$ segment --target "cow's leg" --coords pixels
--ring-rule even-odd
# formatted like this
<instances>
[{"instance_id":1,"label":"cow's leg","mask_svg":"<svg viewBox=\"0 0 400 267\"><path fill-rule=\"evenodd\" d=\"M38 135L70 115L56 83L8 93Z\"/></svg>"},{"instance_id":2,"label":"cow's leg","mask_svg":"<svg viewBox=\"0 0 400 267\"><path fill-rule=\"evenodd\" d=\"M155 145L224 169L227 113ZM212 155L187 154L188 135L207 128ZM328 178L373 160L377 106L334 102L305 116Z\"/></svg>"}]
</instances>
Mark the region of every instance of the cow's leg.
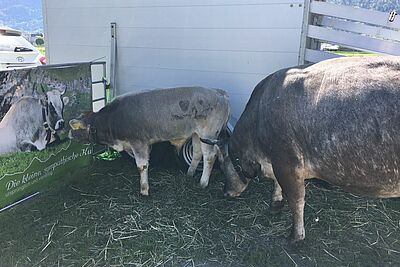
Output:
<instances>
[{"instance_id":1,"label":"cow's leg","mask_svg":"<svg viewBox=\"0 0 400 267\"><path fill-rule=\"evenodd\" d=\"M24 152L29 151L38 151L38 149L32 142L26 141L21 141L18 146L18 148L19 150Z\"/></svg>"},{"instance_id":2,"label":"cow's leg","mask_svg":"<svg viewBox=\"0 0 400 267\"><path fill-rule=\"evenodd\" d=\"M282 188L284 194L288 201L289 206L292 212L293 218L292 230L289 239L292 242L296 242L305 239L304 216L305 195L304 176L304 169L301 164L297 164L297 166L285 166L281 164L274 164L274 172L279 183ZM280 162L286 163L291 161L280 160Z\"/></svg>"},{"instance_id":3,"label":"cow's leg","mask_svg":"<svg viewBox=\"0 0 400 267\"><path fill-rule=\"evenodd\" d=\"M193 155L192 160L187 172L187 175L193 177L200 161L202 156L201 142L198 135L197 134L193 134L192 139Z\"/></svg>"},{"instance_id":4,"label":"cow's leg","mask_svg":"<svg viewBox=\"0 0 400 267\"><path fill-rule=\"evenodd\" d=\"M274 176L273 178L274 184L274 190L272 196L271 207L271 211L273 212L277 212L281 211L284 206L284 202L282 194L282 189L277 180Z\"/></svg>"},{"instance_id":5,"label":"cow's leg","mask_svg":"<svg viewBox=\"0 0 400 267\"><path fill-rule=\"evenodd\" d=\"M139 146L132 148L132 151L135 159L136 165L140 174L140 193L143 195L148 196L149 194L148 173L149 162L150 148L148 145L142 145L144 146Z\"/></svg>"},{"instance_id":6,"label":"cow's leg","mask_svg":"<svg viewBox=\"0 0 400 267\"><path fill-rule=\"evenodd\" d=\"M282 193L282 189L277 180L274 174L270 161L266 159L260 161L261 169L264 176L270 178L274 181L274 190L272 195L271 204L271 211L274 212L278 212L283 208L284 204Z\"/></svg>"},{"instance_id":7,"label":"cow's leg","mask_svg":"<svg viewBox=\"0 0 400 267\"><path fill-rule=\"evenodd\" d=\"M133 151L132 151L126 150L128 151L124 151L133 159L135 159L135 157L133 153Z\"/></svg>"},{"instance_id":8,"label":"cow's leg","mask_svg":"<svg viewBox=\"0 0 400 267\"><path fill-rule=\"evenodd\" d=\"M214 146L203 143L201 143L201 148L203 155L203 170L202 175L200 181L200 186L204 188L208 186L209 180L210 175L216 158L216 151Z\"/></svg>"}]
</instances>

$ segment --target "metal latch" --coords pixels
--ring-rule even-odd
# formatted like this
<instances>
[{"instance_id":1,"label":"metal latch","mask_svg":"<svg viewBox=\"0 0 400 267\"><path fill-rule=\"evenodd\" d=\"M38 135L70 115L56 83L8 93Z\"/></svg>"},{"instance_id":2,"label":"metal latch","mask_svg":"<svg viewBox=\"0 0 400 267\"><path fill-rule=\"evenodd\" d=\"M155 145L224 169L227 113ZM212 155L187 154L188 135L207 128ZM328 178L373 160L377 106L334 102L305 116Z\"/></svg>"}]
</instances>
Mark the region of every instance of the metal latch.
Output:
<instances>
[{"instance_id":1,"label":"metal latch","mask_svg":"<svg viewBox=\"0 0 400 267\"><path fill-rule=\"evenodd\" d=\"M389 22L394 22L395 18L396 14L397 15L396 11L391 11L389 14L389 19L388 17Z\"/></svg>"}]
</instances>

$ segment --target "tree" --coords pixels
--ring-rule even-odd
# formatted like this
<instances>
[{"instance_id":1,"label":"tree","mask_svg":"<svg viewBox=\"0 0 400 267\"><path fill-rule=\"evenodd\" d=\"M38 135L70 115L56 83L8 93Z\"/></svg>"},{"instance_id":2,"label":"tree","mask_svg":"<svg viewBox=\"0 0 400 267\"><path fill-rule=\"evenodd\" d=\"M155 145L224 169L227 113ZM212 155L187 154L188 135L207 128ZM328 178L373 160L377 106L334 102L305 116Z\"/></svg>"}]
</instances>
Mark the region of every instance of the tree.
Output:
<instances>
[{"instance_id":1,"label":"tree","mask_svg":"<svg viewBox=\"0 0 400 267\"><path fill-rule=\"evenodd\" d=\"M45 45L44 44L44 39L42 37L38 37L37 39L36 37L35 44L39 46Z\"/></svg>"},{"instance_id":2,"label":"tree","mask_svg":"<svg viewBox=\"0 0 400 267\"><path fill-rule=\"evenodd\" d=\"M344 5L355 6L368 9L372 9L384 12L389 12L395 10L399 13L400 13L400 0L327 0L327 2Z\"/></svg>"}]
</instances>

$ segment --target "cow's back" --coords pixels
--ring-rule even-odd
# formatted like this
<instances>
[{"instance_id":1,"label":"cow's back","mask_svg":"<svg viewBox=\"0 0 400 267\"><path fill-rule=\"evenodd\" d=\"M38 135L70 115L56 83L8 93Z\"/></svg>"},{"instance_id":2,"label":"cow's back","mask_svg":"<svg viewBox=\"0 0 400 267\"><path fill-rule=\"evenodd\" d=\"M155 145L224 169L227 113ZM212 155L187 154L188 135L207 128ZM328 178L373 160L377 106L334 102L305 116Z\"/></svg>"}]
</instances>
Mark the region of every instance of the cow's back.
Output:
<instances>
[{"instance_id":1,"label":"cow's back","mask_svg":"<svg viewBox=\"0 0 400 267\"><path fill-rule=\"evenodd\" d=\"M40 127L41 125L40 121L42 117L40 100L33 97L27 96L21 98L11 106L9 110L4 117L0 123L1 127L12 127L16 129L22 128L40 123Z\"/></svg>"},{"instance_id":2,"label":"cow's back","mask_svg":"<svg viewBox=\"0 0 400 267\"><path fill-rule=\"evenodd\" d=\"M263 148L272 159L282 154L282 150L297 154L304 162L310 173L353 192L379 196L400 196L400 181L398 156L400 152L400 83L400 59L396 57L359 58L332 60L313 65L304 69L283 70L274 74L264 87L263 96L259 103L257 137Z\"/></svg>"},{"instance_id":3,"label":"cow's back","mask_svg":"<svg viewBox=\"0 0 400 267\"><path fill-rule=\"evenodd\" d=\"M198 87L184 87L180 88L176 88L147 91L133 94L126 94L117 98L98 113L105 121L105 125L111 125L110 130L114 138L121 140L131 139L132 140L142 140L154 142L190 137L193 132L201 131L206 128L212 128L222 124L226 124L229 114L229 103L227 95L224 91L216 89L209 89Z\"/></svg>"}]
</instances>

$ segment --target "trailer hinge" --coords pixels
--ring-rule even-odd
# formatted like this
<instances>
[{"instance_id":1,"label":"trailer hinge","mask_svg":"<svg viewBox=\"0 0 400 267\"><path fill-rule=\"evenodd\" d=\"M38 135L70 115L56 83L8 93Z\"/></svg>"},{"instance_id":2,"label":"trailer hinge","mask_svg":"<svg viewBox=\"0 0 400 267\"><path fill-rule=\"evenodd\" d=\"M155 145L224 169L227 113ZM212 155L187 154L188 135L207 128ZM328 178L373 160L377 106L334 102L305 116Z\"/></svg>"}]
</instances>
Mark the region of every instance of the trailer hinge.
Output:
<instances>
[{"instance_id":1,"label":"trailer hinge","mask_svg":"<svg viewBox=\"0 0 400 267\"><path fill-rule=\"evenodd\" d=\"M391 11L389 14L389 19L388 17L389 22L394 22L395 18L397 14L396 11Z\"/></svg>"}]
</instances>

